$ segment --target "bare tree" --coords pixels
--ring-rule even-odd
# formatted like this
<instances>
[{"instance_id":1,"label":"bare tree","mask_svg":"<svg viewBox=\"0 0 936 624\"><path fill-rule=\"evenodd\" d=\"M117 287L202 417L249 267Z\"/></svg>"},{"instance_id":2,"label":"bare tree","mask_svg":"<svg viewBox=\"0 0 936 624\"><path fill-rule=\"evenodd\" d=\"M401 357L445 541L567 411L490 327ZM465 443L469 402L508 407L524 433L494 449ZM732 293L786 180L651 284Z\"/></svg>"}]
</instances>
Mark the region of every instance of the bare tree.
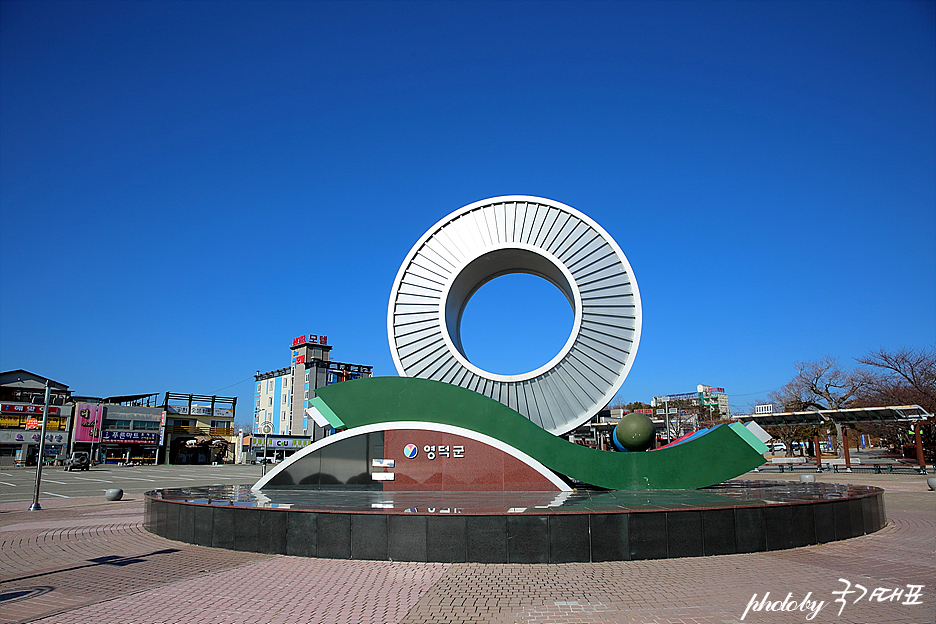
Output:
<instances>
[{"instance_id":1,"label":"bare tree","mask_svg":"<svg viewBox=\"0 0 936 624\"><path fill-rule=\"evenodd\" d=\"M936 413L936 345L918 349L902 348L893 352L881 349L857 360L861 363L871 367L874 373L870 384L863 389L858 398L858 403L863 406L918 405L930 413ZM868 430L888 440L895 449L913 442L905 423L886 423L866 426ZM923 443L926 449L936 445L936 432L933 427L923 427Z\"/></svg>"},{"instance_id":2,"label":"bare tree","mask_svg":"<svg viewBox=\"0 0 936 624\"><path fill-rule=\"evenodd\" d=\"M867 370L862 368L846 371L840 367L837 358L826 356L817 361L799 362L795 364L797 372L793 379L778 390L768 394L768 399L783 406L785 411L807 411L813 409L839 409L846 408L854 402L862 391L872 383L874 378ZM842 456L842 429L840 424L836 423L836 453Z\"/></svg>"},{"instance_id":3,"label":"bare tree","mask_svg":"<svg viewBox=\"0 0 936 624\"><path fill-rule=\"evenodd\" d=\"M876 397L884 404L896 405L901 404L917 404L931 413L936 413L936 345L926 348L917 349L904 348L891 352L881 349L857 360L861 364L873 367L877 373L872 379L865 393L865 398Z\"/></svg>"}]
</instances>

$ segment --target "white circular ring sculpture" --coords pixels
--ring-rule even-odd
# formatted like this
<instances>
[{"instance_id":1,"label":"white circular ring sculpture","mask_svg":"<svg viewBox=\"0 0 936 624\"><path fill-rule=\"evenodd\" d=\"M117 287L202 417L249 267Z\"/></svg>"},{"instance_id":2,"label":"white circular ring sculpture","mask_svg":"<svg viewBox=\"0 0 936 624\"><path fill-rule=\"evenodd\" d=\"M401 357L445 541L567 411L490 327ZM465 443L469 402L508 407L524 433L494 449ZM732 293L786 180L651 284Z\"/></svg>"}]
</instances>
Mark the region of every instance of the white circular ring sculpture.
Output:
<instances>
[{"instance_id":1,"label":"white circular ring sculpture","mask_svg":"<svg viewBox=\"0 0 936 624\"><path fill-rule=\"evenodd\" d=\"M641 306L638 288L629 263L619 246L600 226L584 214L560 202L532 196L503 196L475 202L446 216L422 236L408 254L396 277L389 302L387 322L391 352L398 374L451 383L486 395L521 413L537 425L557 435L568 432L588 420L612 400L630 370L638 346L641 329ZM511 273L528 273L550 281L565 295L574 313L573 328L564 346L546 365L518 376L489 373L472 364L465 355L460 338L461 317L472 295L491 279Z\"/></svg>"}]
</instances>

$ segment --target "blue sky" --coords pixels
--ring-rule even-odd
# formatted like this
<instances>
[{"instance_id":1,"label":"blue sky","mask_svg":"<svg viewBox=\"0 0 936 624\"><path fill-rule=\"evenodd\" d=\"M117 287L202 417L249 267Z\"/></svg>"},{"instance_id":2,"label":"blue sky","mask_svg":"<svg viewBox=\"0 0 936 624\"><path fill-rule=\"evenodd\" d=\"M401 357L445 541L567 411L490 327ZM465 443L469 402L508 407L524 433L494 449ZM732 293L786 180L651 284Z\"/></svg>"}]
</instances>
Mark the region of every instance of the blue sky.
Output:
<instances>
[{"instance_id":1,"label":"blue sky","mask_svg":"<svg viewBox=\"0 0 936 624\"><path fill-rule=\"evenodd\" d=\"M374 365L376 375L396 375L386 338L386 308L394 276L411 246L433 223L457 208L493 195L530 194L565 202L593 218L618 241L633 267L643 300L643 336L631 374L618 395L628 401L693 390L698 382L725 387L741 410L791 379L794 362L833 354L847 366L872 349L928 346L936 340L936 14L934 2L0 2L0 369L23 368L68 384L78 394L105 395L171 391L238 396L239 422L250 418L254 373L287 366L293 336L325 333L337 360ZM572 317L558 290L533 277L508 275L482 288L467 310L462 332L470 359L496 372L521 372L546 362L562 345Z\"/></svg>"}]
</instances>

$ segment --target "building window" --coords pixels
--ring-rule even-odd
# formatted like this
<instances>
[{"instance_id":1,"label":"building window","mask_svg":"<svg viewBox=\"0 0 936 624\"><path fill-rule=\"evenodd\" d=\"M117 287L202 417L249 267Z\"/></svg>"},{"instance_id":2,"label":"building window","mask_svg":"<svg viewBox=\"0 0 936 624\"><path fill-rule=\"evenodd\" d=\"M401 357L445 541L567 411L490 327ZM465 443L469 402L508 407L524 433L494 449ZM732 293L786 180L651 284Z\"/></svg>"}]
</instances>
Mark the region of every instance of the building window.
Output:
<instances>
[{"instance_id":1,"label":"building window","mask_svg":"<svg viewBox=\"0 0 936 624\"><path fill-rule=\"evenodd\" d=\"M213 428L232 429L234 424L230 421L220 420L211 420L210 426Z\"/></svg>"},{"instance_id":2,"label":"building window","mask_svg":"<svg viewBox=\"0 0 936 624\"><path fill-rule=\"evenodd\" d=\"M129 430L131 427L131 420L115 420L105 419L103 422L103 427L106 429L114 429Z\"/></svg>"},{"instance_id":3,"label":"building window","mask_svg":"<svg viewBox=\"0 0 936 624\"><path fill-rule=\"evenodd\" d=\"M272 397L269 397L268 400L268 406L272 406Z\"/></svg>"},{"instance_id":4,"label":"building window","mask_svg":"<svg viewBox=\"0 0 936 624\"><path fill-rule=\"evenodd\" d=\"M159 427L159 422L155 421L133 421L133 430L157 430Z\"/></svg>"}]
</instances>

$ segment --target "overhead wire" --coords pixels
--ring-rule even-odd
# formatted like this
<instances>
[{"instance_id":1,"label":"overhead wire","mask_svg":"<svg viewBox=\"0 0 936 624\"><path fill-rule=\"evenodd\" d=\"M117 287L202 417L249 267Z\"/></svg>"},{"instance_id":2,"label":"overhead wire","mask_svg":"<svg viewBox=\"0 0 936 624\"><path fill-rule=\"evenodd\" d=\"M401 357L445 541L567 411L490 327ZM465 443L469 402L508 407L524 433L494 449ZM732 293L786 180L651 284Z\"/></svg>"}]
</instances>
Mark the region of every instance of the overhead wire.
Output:
<instances>
[{"instance_id":1,"label":"overhead wire","mask_svg":"<svg viewBox=\"0 0 936 624\"><path fill-rule=\"evenodd\" d=\"M211 394L216 394L222 391L233 387L241 384L247 381L251 381L253 378L253 376L251 376L235 383L215 391Z\"/></svg>"}]
</instances>

